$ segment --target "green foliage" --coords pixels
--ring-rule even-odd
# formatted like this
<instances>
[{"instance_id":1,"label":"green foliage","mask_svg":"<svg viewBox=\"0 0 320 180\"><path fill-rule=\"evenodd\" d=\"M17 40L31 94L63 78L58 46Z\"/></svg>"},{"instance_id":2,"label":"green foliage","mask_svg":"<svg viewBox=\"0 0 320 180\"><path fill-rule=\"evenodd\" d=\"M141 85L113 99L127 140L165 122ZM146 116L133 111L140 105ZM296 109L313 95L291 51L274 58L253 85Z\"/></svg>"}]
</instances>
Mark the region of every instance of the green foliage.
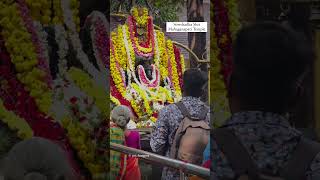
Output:
<instances>
[{"instance_id":1,"label":"green foliage","mask_svg":"<svg viewBox=\"0 0 320 180\"><path fill-rule=\"evenodd\" d=\"M174 21L175 21L179 18L178 17L177 13L181 10L182 5L187 1L183 0L135 0L135 4L138 6L142 6L147 7L154 18L154 23L161 26L165 24L165 22ZM117 13L120 3L121 5L121 10L125 13L129 13L131 8L132 8L132 0L123 0L122 2L120 1L111 1L111 12L115 13L116 11Z\"/></svg>"}]
</instances>

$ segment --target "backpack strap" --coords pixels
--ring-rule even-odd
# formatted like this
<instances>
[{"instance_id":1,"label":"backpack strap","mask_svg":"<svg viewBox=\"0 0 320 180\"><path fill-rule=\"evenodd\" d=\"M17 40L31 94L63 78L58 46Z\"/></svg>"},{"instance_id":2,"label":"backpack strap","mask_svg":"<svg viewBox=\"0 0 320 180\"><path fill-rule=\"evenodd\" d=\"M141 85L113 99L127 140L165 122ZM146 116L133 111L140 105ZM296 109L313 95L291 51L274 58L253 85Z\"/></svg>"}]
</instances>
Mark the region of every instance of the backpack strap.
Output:
<instances>
[{"instance_id":1,"label":"backpack strap","mask_svg":"<svg viewBox=\"0 0 320 180\"><path fill-rule=\"evenodd\" d=\"M189 111L183 103L181 100L180 102L176 103L177 106L181 112L184 117L188 117L189 119L198 120L205 120L208 112L209 112L209 109L204 107L201 111L199 115L198 115L199 117L190 116L192 115L189 112Z\"/></svg>"},{"instance_id":2,"label":"backpack strap","mask_svg":"<svg viewBox=\"0 0 320 180\"><path fill-rule=\"evenodd\" d=\"M231 166L237 177L247 174L250 178L255 180L259 179L258 172L257 168L246 149L245 148L231 130L229 130L226 128L220 128L213 130L213 139L219 147L224 154Z\"/></svg>"},{"instance_id":3,"label":"backpack strap","mask_svg":"<svg viewBox=\"0 0 320 180\"><path fill-rule=\"evenodd\" d=\"M309 140L305 138L301 138L301 139L297 145L295 150L292 155L292 157L288 162L286 166L280 172L281 177L282 177L289 180L300 180L305 179L305 175L312 162L316 156L320 151L320 144L314 141Z\"/></svg>"}]
</instances>

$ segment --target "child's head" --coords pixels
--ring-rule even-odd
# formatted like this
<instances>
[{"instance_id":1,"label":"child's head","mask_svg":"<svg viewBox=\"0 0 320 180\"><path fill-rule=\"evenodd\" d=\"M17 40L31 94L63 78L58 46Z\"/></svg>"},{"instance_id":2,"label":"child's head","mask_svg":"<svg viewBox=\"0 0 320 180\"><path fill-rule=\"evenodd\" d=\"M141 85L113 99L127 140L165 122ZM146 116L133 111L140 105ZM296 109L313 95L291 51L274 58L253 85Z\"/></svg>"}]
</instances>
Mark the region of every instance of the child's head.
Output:
<instances>
[{"instance_id":1,"label":"child's head","mask_svg":"<svg viewBox=\"0 0 320 180\"><path fill-rule=\"evenodd\" d=\"M111 112L111 121L112 121L118 125L120 127L124 129L125 129L126 125L129 123L130 119L132 116L130 109L126 106L120 105L121 106L116 106Z\"/></svg>"},{"instance_id":2,"label":"child's head","mask_svg":"<svg viewBox=\"0 0 320 180\"><path fill-rule=\"evenodd\" d=\"M69 163L62 149L57 145L53 143L48 140L41 138L34 137L28 140L23 141L15 145L10 151L6 157L2 160L0 168L0 172L4 179L17 180L72 180L74 179L71 167L70 168Z\"/></svg>"}]
</instances>

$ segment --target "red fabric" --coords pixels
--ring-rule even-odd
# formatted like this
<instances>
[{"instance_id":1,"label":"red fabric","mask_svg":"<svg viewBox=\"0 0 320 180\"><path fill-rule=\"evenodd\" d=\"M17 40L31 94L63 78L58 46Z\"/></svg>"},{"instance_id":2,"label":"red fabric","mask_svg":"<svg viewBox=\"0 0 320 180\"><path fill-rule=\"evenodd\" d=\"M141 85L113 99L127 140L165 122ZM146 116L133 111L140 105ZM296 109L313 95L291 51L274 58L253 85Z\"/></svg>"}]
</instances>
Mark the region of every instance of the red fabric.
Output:
<instances>
[{"instance_id":1,"label":"red fabric","mask_svg":"<svg viewBox=\"0 0 320 180\"><path fill-rule=\"evenodd\" d=\"M138 161L138 158L134 157L128 157L127 160L127 164L126 173L124 177L124 180L141 180L141 174Z\"/></svg>"},{"instance_id":2,"label":"red fabric","mask_svg":"<svg viewBox=\"0 0 320 180\"><path fill-rule=\"evenodd\" d=\"M205 168L210 169L211 161L212 160L207 160L202 166Z\"/></svg>"}]
</instances>

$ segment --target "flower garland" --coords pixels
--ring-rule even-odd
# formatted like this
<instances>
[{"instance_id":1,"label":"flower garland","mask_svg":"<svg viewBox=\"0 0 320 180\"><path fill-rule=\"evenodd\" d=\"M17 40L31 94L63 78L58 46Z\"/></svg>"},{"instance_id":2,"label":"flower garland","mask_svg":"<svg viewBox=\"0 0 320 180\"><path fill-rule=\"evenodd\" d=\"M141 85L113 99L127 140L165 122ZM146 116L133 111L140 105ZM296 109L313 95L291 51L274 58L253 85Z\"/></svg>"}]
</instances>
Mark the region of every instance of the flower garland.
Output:
<instances>
[{"instance_id":1,"label":"flower garland","mask_svg":"<svg viewBox=\"0 0 320 180\"><path fill-rule=\"evenodd\" d=\"M52 85L52 78L50 73L49 64L49 57L47 49L48 49L47 35L45 31L43 30L42 25L38 22L33 22L31 17L29 15L29 10L27 6L24 1L25 0L18 0L18 3L17 3L19 11L25 26L27 30L31 35L31 39L34 45L37 54L38 62L38 68L45 72L46 73L45 75L46 81L49 87Z\"/></svg>"},{"instance_id":2,"label":"flower garland","mask_svg":"<svg viewBox=\"0 0 320 180\"><path fill-rule=\"evenodd\" d=\"M237 0L226 0L225 3L228 10L228 16L230 21L229 24L230 28L229 26L230 31L232 34L232 39L234 39L236 35L236 34L241 27L241 24L239 20L240 18L239 10L238 9L238 5L236 1Z\"/></svg>"},{"instance_id":3,"label":"flower garland","mask_svg":"<svg viewBox=\"0 0 320 180\"><path fill-rule=\"evenodd\" d=\"M160 57L160 61L159 66L162 79L163 80L165 80L168 76L167 66L168 60L168 54L166 48L166 42L164 33L160 31L156 30L156 34L158 46Z\"/></svg>"},{"instance_id":4,"label":"flower garland","mask_svg":"<svg viewBox=\"0 0 320 180\"><path fill-rule=\"evenodd\" d=\"M177 64L174 52L174 46L171 40L167 40L167 45L169 57L169 59L171 67L169 67L169 73L170 71L172 75L173 89L174 87L176 97L181 97L181 89L179 81L179 76L177 70Z\"/></svg>"},{"instance_id":5,"label":"flower garland","mask_svg":"<svg viewBox=\"0 0 320 180\"><path fill-rule=\"evenodd\" d=\"M114 96L110 95L110 100L117 105L121 105L120 101L116 98Z\"/></svg>"},{"instance_id":6,"label":"flower garland","mask_svg":"<svg viewBox=\"0 0 320 180\"><path fill-rule=\"evenodd\" d=\"M139 11L137 7L133 7L131 13L135 19L138 25L141 26L146 26L147 22L148 24L149 17L149 13L147 8L142 8L142 15L139 15Z\"/></svg>"},{"instance_id":7,"label":"flower garland","mask_svg":"<svg viewBox=\"0 0 320 180\"><path fill-rule=\"evenodd\" d=\"M81 70L76 68L71 68L68 73L69 75L78 87L82 90L88 95L93 98L97 107L99 108L103 115L104 116L103 119L107 119L108 113L109 112L108 105L108 100L106 94L106 93L103 88L101 88L94 83L88 74L87 74Z\"/></svg>"},{"instance_id":8,"label":"flower garland","mask_svg":"<svg viewBox=\"0 0 320 180\"><path fill-rule=\"evenodd\" d=\"M138 89L135 89L134 86L135 83L132 83L132 88L126 93L128 93L125 98L130 102L133 111L134 111L138 118L142 118L144 115L144 111L140 108L144 106L143 100L140 93L139 95L139 93Z\"/></svg>"},{"instance_id":9,"label":"flower garland","mask_svg":"<svg viewBox=\"0 0 320 180\"><path fill-rule=\"evenodd\" d=\"M111 77L110 82L110 92L111 96L115 98L116 99L112 99L111 97L112 102L116 104L119 102L122 105L124 105L130 108L131 110L131 111L135 117L139 117L138 116L134 110L130 102L126 99L121 94L116 87L114 80Z\"/></svg>"},{"instance_id":10,"label":"flower garland","mask_svg":"<svg viewBox=\"0 0 320 180\"><path fill-rule=\"evenodd\" d=\"M129 16L128 19L129 32L130 32L129 36L133 46L133 48L136 54L142 57L150 57L154 55L154 51L153 53L154 47L154 30L152 20L152 18L150 17L147 22L148 22L146 27L147 29L147 38L146 43L145 45L141 45L137 36L136 35L137 33L135 29L136 28L135 23L135 22L132 16Z\"/></svg>"},{"instance_id":11,"label":"flower garland","mask_svg":"<svg viewBox=\"0 0 320 180\"><path fill-rule=\"evenodd\" d=\"M6 112L11 111L18 115L22 120L23 118L33 130L33 135L49 139L57 143L62 146L66 153L71 165L80 179L80 172L78 166L73 159L72 150L67 137L65 136L64 131L58 123L53 121L53 119L43 113L39 110L34 98L30 96L21 82L15 77L15 73L13 71L13 67L10 61L10 56L5 50L4 44L0 44L0 49L2 49L0 56L1 62L0 69L0 73L1 79L5 79L7 83L1 83L0 90L0 97L3 102L3 106L8 110Z\"/></svg>"},{"instance_id":12,"label":"flower garland","mask_svg":"<svg viewBox=\"0 0 320 180\"><path fill-rule=\"evenodd\" d=\"M211 65L212 69L210 73L210 96L211 104L214 108L215 116L213 122L214 127L218 127L222 125L226 119L230 117L229 105L228 104L226 88L228 78L232 70L232 63L231 59L232 47L232 39L237 31L239 27L239 23L237 19L237 6L235 1L229 0L224 3L218 2L212 3L212 12L217 12L211 14L211 21L215 23L211 23L211 28L213 32L211 32L211 49L214 53L211 53ZM225 66L221 66L222 62Z\"/></svg>"},{"instance_id":13,"label":"flower garland","mask_svg":"<svg viewBox=\"0 0 320 180\"><path fill-rule=\"evenodd\" d=\"M180 88L184 87L183 86L183 74L185 66L184 65L184 58L182 54L181 54L179 49L175 46L174 47L174 52L176 59L177 65L177 69Z\"/></svg>"},{"instance_id":14,"label":"flower garland","mask_svg":"<svg viewBox=\"0 0 320 180\"><path fill-rule=\"evenodd\" d=\"M45 0L25 0L26 5L28 5L29 10L30 8L30 13L32 17L35 21L40 21L42 24L47 25L50 23L51 19L52 12L51 9L51 1Z\"/></svg>"},{"instance_id":15,"label":"flower garland","mask_svg":"<svg viewBox=\"0 0 320 180\"><path fill-rule=\"evenodd\" d=\"M63 13L61 7L61 0L52 0L52 5L54 17L52 19L52 23L56 25L61 25L63 22Z\"/></svg>"},{"instance_id":16,"label":"flower garland","mask_svg":"<svg viewBox=\"0 0 320 180\"><path fill-rule=\"evenodd\" d=\"M59 74L60 78L64 77L67 72L67 53L68 55L69 46L67 40L67 33L62 25L56 25L54 26L55 34L55 40L58 44L58 51L57 51L59 58L58 62Z\"/></svg>"},{"instance_id":17,"label":"flower garland","mask_svg":"<svg viewBox=\"0 0 320 180\"><path fill-rule=\"evenodd\" d=\"M119 61L117 61L122 69L126 69L127 67L127 62L126 60L128 55L126 51L124 39L123 27L119 26L117 30L117 38L113 40L114 50L115 54L115 58ZM131 58L133 61L133 65L134 63L134 54L131 54Z\"/></svg>"},{"instance_id":18,"label":"flower garland","mask_svg":"<svg viewBox=\"0 0 320 180\"><path fill-rule=\"evenodd\" d=\"M148 117L152 115L153 112L151 108L149 103L150 99L148 99L146 92L141 89L137 84L133 83L132 86L133 89L140 95L142 99L141 100L143 104L143 108L137 108L139 109L141 114L146 114L141 116L140 117L144 116L148 116Z\"/></svg>"},{"instance_id":19,"label":"flower garland","mask_svg":"<svg viewBox=\"0 0 320 180\"><path fill-rule=\"evenodd\" d=\"M144 66L139 65L138 67L138 71L139 79L142 85L149 88L155 88L159 87L160 83L160 74L158 69L153 65L152 66L153 75L152 80L149 80L147 76L143 67Z\"/></svg>"},{"instance_id":20,"label":"flower garland","mask_svg":"<svg viewBox=\"0 0 320 180\"><path fill-rule=\"evenodd\" d=\"M85 166L90 172L93 177L100 175L106 172L107 172L107 170L108 164L102 164L96 159L95 150L95 145L87 134L86 131L81 126L79 122L73 121L65 117L62 121L63 126L67 131L68 137L70 138L70 142L72 145L77 151L77 153L79 157L83 162Z\"/></svg>"},{"instance_id":21,"label":"flower garland","mask_svg":"<svg viewBox=\"0 0 320 180\"><path fill-rule=\"evenodd\" d=\"M17 134L19 138L24 139L30 138L33 136L33 132L29 125L22 119L14 114L13 112L7 111L3 104L2 100L0 98L0 119L5 123L6 123L11 130L17 130Z\"/></svg>"},{"instance_id":22,"label":"flower garland","mask_svg":"<svg viewBox=\"0 0 320 180\"><path fill-rule=\"evenodd\" d=\"M45 77L45 73L42 71L36 68L37 63L37 55L31 40L32 37L24 26L20 26L23 24L23 20L20 16L18 8L18 4L7 5L0 2L0 15L1 17L0 24L2 27L2 34L5 38L6 44L5 42L6 47L10 53L12 61L15 66L18 73L17 76L19 80L25 84L27 89L29 90L32 97L34 97L41 111L48 113L51 103L51 94L47 86L43 81Z\"/></svg>"},{"instance_id":23,"label":"flower garland","mask_svg":"<svg viewBox=\"0 0 320 180\"><path fill-rule=\"evenodd\" d=\"M135 63L135 57L136 59L135 52L133 46L133 44L130 38L130 32L128 26L124 25L122 26L123 34L124 45L126 52L127 56L127 60L128 66L127 70L129 77L128 76L129 83L128 83L129 85L131 80L131 76L132 76L136 84L141 85L136 76L134 67Z\"/></svg>"},{"instance_id":24,"label":"flower garland","mask_svg":"<svg viewBox=\"0 0 320 180\"><path fill-rule=\"evenodd\" d=\"M97 62L99 62L103 63L104 68L101 68L101 71L104 71L106 68L109 69L109 63L110 65L109 58L110 56L107 50L109 50L109 45L108 28L109 26L105 16L101 12L95 11L89 15L89 16L86 21L86 23L91 23L90 29L91 27L91 38L93 41L92 43L93 47L94 55L97 60ZM120 62L123 68L127 64ZM125 52L125 51L126 50L122 51Z\"/></svg>"},{"instance_id":25,"label":"flower garland","mask_svg":"<svg viewBox=\"0 0 320 180\"><path fill-rule=\"evenodd\" d=\"M232 71L232 44L231 33L229 29L229 22L228 11L226 7L224 6L224 2L222 1L214 1L216 2L212 3L214 15L213 16L213 21L215 25L215 32L217 39L218 46L220 50L219 58L223 65L222 68L222 73L223 73L226 84Z\"/></svg>"},{"instance_id":26,"label":"flower garland","mask_svg":"<svg viewBox=\"0 0 320 180\"><path fill-rule=\"evenodd\" d=\"M80 19L79 14L80 2L77 0L70 0L70 8L72 11L72 18L76 25L77 31L78 33L80 30Z\"/></svg>"},{"instance_id":27,"label":"flower garland","mask_svg":"<svg viewBox=\"0 0 320 180\"><path fill-rule=\"evenodd\" d=\"M82 48L82 46L77 30L77 25L73 20L73 11L70 9L77 5L77 2L75 5L76 0L61 0L62 11L64 16L64 21L67 27L68 31L68 35L71 42L71 44L76 53L76 56L85 69L93 78L97 83L107 89L108 85L108 83L107 79L108 79L107 75L105 71L101 72L96 69L94 65L90 62L88 57L84 52Z\"/></svg>"},{"instance_id":28,"label":"flower garland","mask_svg":"<svg viewBox=\"0 0 320 180\"><path fill-rule=\"evenodd\" d=\"M113 80L115 83L116 88L117 88L122 96L125 97L126 93L125 87L125 82L121 76L119 69L120 67L118 66L120 66L117 60L116 59L116 53L113 43L117 44L116 38L117 40L117 34L114 32L111 33L110 52L111 55L110 60L110 66L111 76Z\"/></svg>"}]
</instances>

